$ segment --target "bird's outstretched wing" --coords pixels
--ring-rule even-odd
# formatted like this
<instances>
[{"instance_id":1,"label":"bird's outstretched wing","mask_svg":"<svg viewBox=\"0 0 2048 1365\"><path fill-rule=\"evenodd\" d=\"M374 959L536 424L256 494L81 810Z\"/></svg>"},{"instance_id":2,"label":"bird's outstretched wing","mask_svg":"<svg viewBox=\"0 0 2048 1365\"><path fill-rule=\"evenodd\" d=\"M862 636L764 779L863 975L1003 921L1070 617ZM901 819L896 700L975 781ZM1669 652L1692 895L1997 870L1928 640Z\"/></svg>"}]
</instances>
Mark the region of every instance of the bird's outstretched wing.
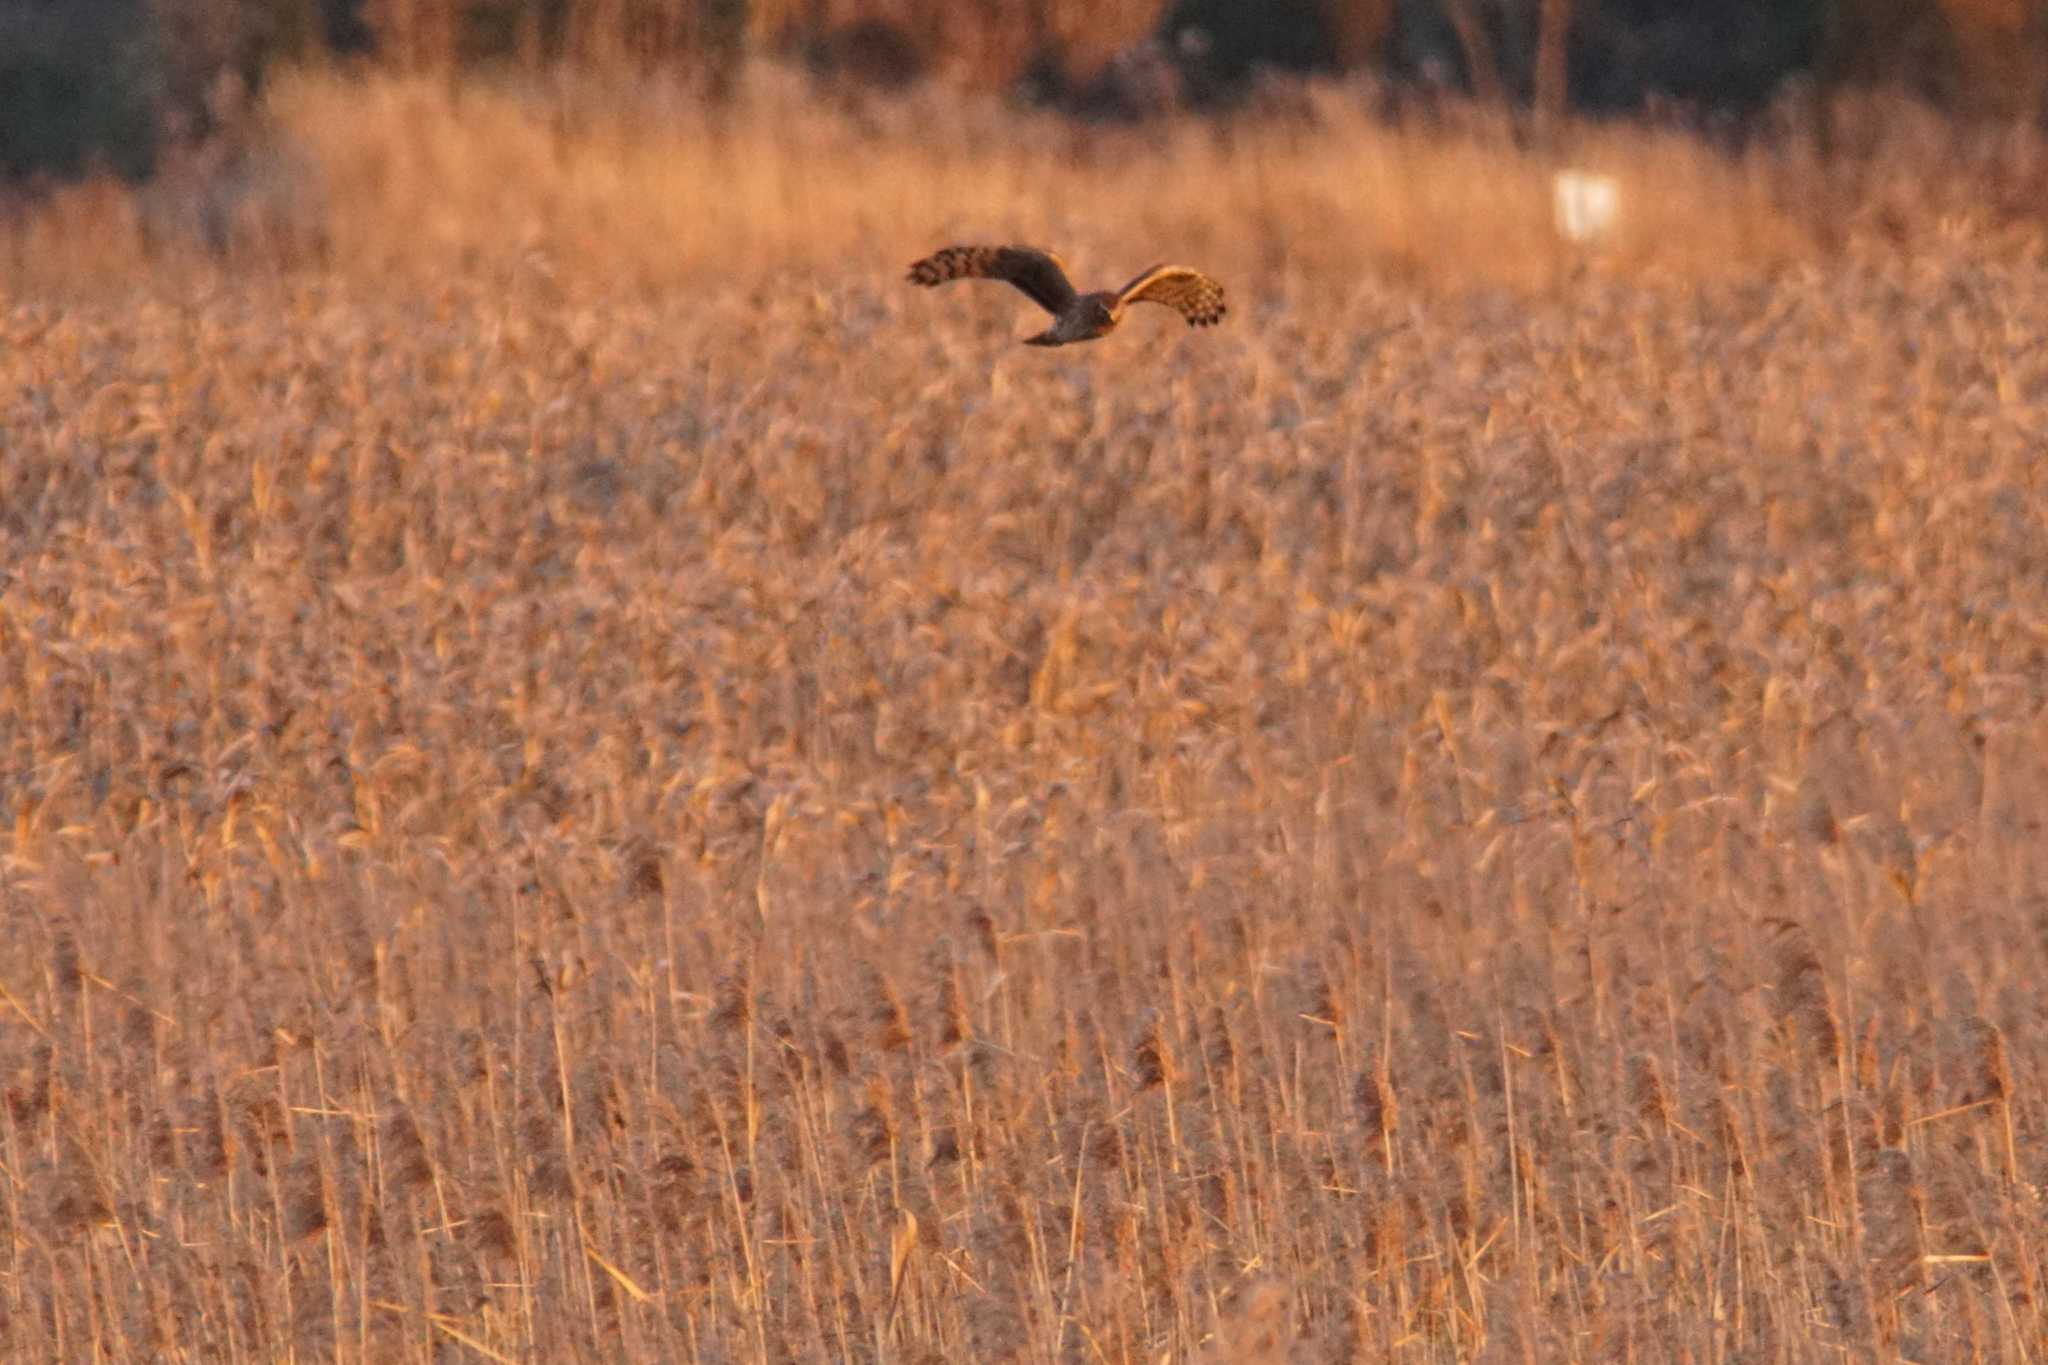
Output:
<instances>
[{"instance_id":1,"label":"bird's outstretched wing","mask_svg":"<svg viewBox=\"0 0 2048 1365\"><path fill-rule=\"evenodd\" d=\"M934 286L960 278L988 278L1012 284L1056 317L1074 303L1077 293L1057 256L1041 249L1017 246L948 246L911 265L907 279L923 286Z\"/></svg>"},{"instance_id":2,"label":"bird's outstretched wing","mask_svg":"<svg viewBox=\"0 0 2048 1365\"><path fill-rule=\"evenodd\" d=\"M1184 266L1157 265L1141 273L1119 291L1120 303L1151 302L1172 307L1182 314L1190 326L1208 326L1220 322L1227 310L1222 285L1200 272Z\"/></svg>"}]
</instances>

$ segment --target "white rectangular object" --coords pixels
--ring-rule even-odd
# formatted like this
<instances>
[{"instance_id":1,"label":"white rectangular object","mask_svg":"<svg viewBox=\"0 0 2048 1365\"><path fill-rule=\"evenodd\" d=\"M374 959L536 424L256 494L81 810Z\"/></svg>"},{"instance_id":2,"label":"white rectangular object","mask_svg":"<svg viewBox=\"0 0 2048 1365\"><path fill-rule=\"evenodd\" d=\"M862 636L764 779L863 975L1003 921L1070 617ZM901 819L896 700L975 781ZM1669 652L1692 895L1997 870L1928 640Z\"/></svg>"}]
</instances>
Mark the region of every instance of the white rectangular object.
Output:
<instances>
[{"instance_id":1,"label":"white rectangular object","mask_svg":"<svg viewBox=\"0 0 2048 1365\"><path fill-rule=\"evenodd\" d=\"M1614 176L1564 169L1554 176L1554 210L1557 229L1565 239L1581 244L1595 242L1609 233L1619 218L1620 185Z\"/></svg>"}]
</instances>

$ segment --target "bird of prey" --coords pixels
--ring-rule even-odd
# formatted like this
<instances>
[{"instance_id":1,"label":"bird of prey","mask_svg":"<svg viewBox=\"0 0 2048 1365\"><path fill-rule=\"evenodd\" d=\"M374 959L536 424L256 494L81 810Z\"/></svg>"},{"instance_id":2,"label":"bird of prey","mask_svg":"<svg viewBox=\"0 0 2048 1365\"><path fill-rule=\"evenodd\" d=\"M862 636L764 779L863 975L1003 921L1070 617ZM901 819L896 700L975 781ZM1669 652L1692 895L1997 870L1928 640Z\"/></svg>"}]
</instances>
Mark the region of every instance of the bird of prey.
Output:
<instances>
[{"instance_id":1,"label":"bird of prey","mask_svg":"<svg viewBox=\"0 0 2048 1365\"><path fill-rule=\"evenodd\" d=\"M1191 326L1204 327L1218 323L1227 313L1222 286L1207 275L1184 266L1158 264L1139 274L1121 289L1079 294L1058 258L1048 251L1024 246L948 246L911 265L908 280L928 287L963 278L995 279L1012 284L1053 315L1053 326L1024 340L1027 345L1054 346L1100 338L1115 329L1130 303L1151 302L1175 308Z\"/></svg>"}]
</instances>

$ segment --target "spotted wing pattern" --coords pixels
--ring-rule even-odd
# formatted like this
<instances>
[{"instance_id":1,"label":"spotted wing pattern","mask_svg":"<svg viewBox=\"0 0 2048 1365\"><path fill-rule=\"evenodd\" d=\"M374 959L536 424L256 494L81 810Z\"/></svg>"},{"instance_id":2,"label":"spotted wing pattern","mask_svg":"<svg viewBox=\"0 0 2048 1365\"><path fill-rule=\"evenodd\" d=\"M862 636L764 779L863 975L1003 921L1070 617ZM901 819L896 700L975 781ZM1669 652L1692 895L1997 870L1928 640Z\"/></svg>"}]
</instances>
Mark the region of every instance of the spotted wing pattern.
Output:
<instances>
[{"instance_id":1,"label":"spotted wing pattern","mask_svg":"<svg viewBox=\"0 0 2048 1365\"><path fill-rule=\"evenodd\" d=\"M1119 292L1120 303L1151 302L1174 308L1184 316L1190 326L1211 326L1221 321L1227 311L1222 285L1200 272L1184 266L1158 265L1140 274Z\"/></svg>"},{"instance_id":2,"label":"spotted wing pattern","mask_svg":"<svg viewBox=\"0 0 2048 1365\"><path fill-rule=\"evenodd\" d=\"M907 276L912 282L930 287L961 278L986 278L1010 283L1056 317L1072 307L1077 293L1058 257L1038 248L1015 246L949 246L911 265Z\"/></svg>"}]
</instances>

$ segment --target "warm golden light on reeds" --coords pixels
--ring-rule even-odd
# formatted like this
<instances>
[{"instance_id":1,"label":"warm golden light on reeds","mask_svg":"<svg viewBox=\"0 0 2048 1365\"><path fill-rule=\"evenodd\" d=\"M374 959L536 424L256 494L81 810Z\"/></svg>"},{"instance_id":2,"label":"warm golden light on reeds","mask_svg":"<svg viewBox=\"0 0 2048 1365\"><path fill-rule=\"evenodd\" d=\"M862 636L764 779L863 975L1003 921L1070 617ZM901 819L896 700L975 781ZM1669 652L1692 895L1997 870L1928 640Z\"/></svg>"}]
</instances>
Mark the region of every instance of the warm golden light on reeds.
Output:
<instances>
[{"instance_id":1,"label":"warm golden light on reeds","mask_svg":"<svg viewBox=\"0 0 2048 1365\"><path fill-rule=\"evenodd\" d=\"M2048 266L2024 221L1916 206L1885 162L1797 188L1781 160L1611 129L1584 147L1643 209L1597 254L1568 252L1552 233L1547 163L1479 130L1379 131L1355 114L1089 135L974 105L884 107L868 125L775 102L656 117L621 98L300 77L271 114L294 167L239 213L225 256L148 226L156 206L98 186L7 224L0 349L0 938L0 1355L12 1359L980 1360L2037 1359L2048 1352L2041 1228L2048 727L2040 447L2048 422ZM1227 281L1233 325L1195 338L1163 309L1077 359L1014 347L1015 299L927 311L900 266L931 243L982 231L1059 241L1104 270L1168 246Z\"/></svg>"}]
</instances>

